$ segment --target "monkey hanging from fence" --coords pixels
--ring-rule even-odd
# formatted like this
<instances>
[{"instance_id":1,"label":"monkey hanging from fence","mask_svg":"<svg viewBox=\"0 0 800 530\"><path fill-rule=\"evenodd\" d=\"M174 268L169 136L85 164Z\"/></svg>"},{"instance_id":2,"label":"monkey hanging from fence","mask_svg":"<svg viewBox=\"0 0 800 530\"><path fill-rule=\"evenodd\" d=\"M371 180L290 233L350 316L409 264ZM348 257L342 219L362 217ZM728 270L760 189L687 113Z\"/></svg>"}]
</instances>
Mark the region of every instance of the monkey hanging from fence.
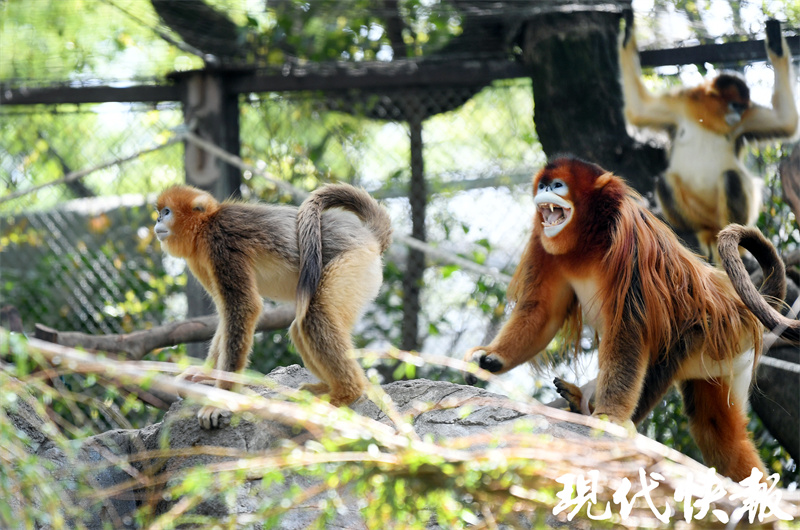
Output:
<instances>
[{"instance_id":1,"label":"monkey hanging from fence","mask_svg":"<svg viewBox=\"0 0 800 530\"><path fill-rule=\"evenodd\" d=\"M780 22L772 20L767 22L767 54L775 74L771 109L751 102L749 89L740 74L724 72L698 86L656 95L651 93L642 82L641 71L632 24L632 13L628 13L620 50L621 79L625 103L625 115L629 123L638 127L649 127L668 131L671 137L668 168L656 181L656 197L665 218L676 229L695 233L703 253L712 261L719 264L715 237L721 229L731 223L750 225L756 221L761 204L761 181L751 176L742 161L745 142L793 138L798 128L798 115L793 90L794 78L789 47L781 34Z\"/></svg>"},{"instance_id":2,"label":"monkey hanging from fence","mask_svg":"<svg viewBox=\"0 0 800 530\"><path fill-rule=\"evenodd\" d=\"M366 191L347 185L326 185L312 193L299 207L257 204L229 201L220 203L207 192L186 186L172 187L163 192L157 200L158 217L155 232L167 254L187 260L190 269L214 300L221 321L210 344L207 363L220 370L238 373L246 366L253 341L254 330L262 308L262 296L279 301L296 301L296 317L290 328L290 335L307 369L322 382L303 386L315 394L329 394L331 403L336 406L347 405L358 399L367 385L362 368L348 354L352 348L351 331L364 306L375 297L382 282L381 254L390 246L392 229L389 215ZM203 406L197 416L203 428L217 428L224 411L212 406ZM182 376L190 380L200 380L205 377L191 368ZM216 387L229 389L234 386L225 380L216 380Z\"/></svg>"}]
</instances>

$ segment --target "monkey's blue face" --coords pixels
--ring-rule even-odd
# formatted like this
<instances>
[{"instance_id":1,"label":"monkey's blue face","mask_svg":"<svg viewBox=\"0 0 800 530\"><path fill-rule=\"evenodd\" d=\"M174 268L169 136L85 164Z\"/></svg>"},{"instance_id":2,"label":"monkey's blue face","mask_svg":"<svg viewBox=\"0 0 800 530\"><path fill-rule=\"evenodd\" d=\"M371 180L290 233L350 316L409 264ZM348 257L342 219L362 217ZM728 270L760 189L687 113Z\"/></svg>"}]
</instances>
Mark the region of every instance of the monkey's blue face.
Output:
<instances>
[{"instance_id":1,"label":"monkey's blue face","mask_svg":"<svg viewBox=\"0 0 800 530\"><path fill-rule=\"evenodd\" d=\"M168 206L159 211L158 214L157 221L154 228L155 235L160 241L164 241L169 236L171 231L170 228L172 221L172 211Z\"/></svg>"},{"instance_id":2,"label":"monkey's blue face","mask_svg":"<svg viewBox=\"0 0 800 530\"><path fill-rule=\"evenodd\" d=\"M537 208L541 216L545 236L550 238L554 237L562 231L569 223L572 219L573 203L568 199L569 195L569 187L563 180L559 179L549 180L543 179L539 181L534 197L534 204Z\"/></svg>"}]
</instances>

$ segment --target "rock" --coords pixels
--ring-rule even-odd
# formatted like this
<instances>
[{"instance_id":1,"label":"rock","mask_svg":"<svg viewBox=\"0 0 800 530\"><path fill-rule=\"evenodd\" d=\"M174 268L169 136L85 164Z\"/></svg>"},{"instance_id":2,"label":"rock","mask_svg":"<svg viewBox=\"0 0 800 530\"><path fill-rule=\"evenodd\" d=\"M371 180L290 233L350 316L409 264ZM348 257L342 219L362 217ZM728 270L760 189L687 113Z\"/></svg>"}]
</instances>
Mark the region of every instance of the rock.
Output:
<instances>
[{"instance_id":1,"label":"rock","mask_svg":"<svg viewBox=\"0 0 800 530\"><path fill-rule=\"evenodd\" d=\"M177 400L171 407L162 422L139 430L114 430L84 440L74 454L69 454L46 438L40 428L44 423L28 405L23 404L10 413L13 423L31 437L30 451L54 463L61 481L68 485L67 491L85 491L86 487L97 490L108 489L128 483L132 474L143 473L153 476L179 476L175 473L195 465L211 466L235 459L230 456L213 455L201 449L206 446L261 453L281 447L289 440L300 445L311 436L297 427L241 415L235 416L220 429L203 430L195 417L199 405ZM409 412L415 417L413 428L420 437L430 436L437 440L458 438L471 435L496 433L526 419L526 430L558 437L587 436L588 428L565 423L553 423L543 417L524 414L516 410L511 400L478 388L438 381L412 380L387 384L382 387L401 414ZM264 499L282 499L291 486L306 491L320 482L316 478L286 472L285 482L262 486L260 479L247 482L233 495L219 496L192 509L194 513L215 517L252 514ZM135 524L132 516L146 494L162 495L158 484L154 490L120 494L99 505L79 495L73 500L81 509L81 524L92 530L110 526L114 528L134 528ZM281 517L280 527L287 530L306 528L321 516L315 502L329 493L323 489L317 497L306 499ZM365 527L359 512L363 501L344 490L341 506L332 521L326 521L325 528L346 528ZM274 370L268 377L280 385L296 388L315 379L298 364ZM392 420L374 403L364 396L350 407L357 413L393 427ZM165 448L176 450L198 448L195 454L146 460L135 457L139 454ZM156 514L162 514L173 508L179 499L162 498L156 505ZM273 391L260 387L251 389L266 397L274 397ZM471 408L470 413L464 413L463 405ZM260 521L252 526L261 528ZM41 504L39 498L30 501Z\"/></svg>"},{"instance_id":2,"label":"rock","mask_svg":"<svg viewBox=\"0 0 800 530\"><path fill-rule=\"evenodd\" d=\"M102 504L78 493L71 501L81 509L69 520L73 528L78 522L90 529L135 527L134 512L144 505L152 507L154 517L182 507L188 497L169 498L167 486L180 484L189 468L209 469L209 475L200 478L204 502L184 507L199 518L205 516L239 528L279 527L288 530L319 526L322 502L332 501L337 510L322 524L326 528L365 528L362 510L371 506L349 486L331 489L314 474L273 469L296 447L305 458L313 456L320 439L297 426L259 418L255 413L236 414L221 429L203 430L195 418L199 405L177 400L160 423L142 429L110 431L82 441L75 451L69 453L40 434L41 420L32 408L18 407L10 415L15 426L30 435L29 450L55 464L52 475L65 485L64 492L86 492L86 488L101 492ZM514 474L517 500L561 487L556 480L568 473L582 474L599 469L606 490L597 502L607 503L621 476L636 478L642 468L673 480L663 485L661 501L668 502L677 484L688 477L707 481L707 468L640 436L617 438L576 423L552 420L560 414L530 414L531 406L473 387L438 381L414 380L390 383L382 387L398 414L412 417L411 426L422 441L431 440L440 442L430 454L459 453L452 461L469 463L460 468L471 474L470 462L477 454L487 466L476 476L485 481L492 472L495 455L504 460L500 453L481 451L488 446L512 444L517 467L531 461L533 471ZM381 443L389 449L379 454L390 459L402 455L407 439L398 434L390 412L363 396L350 407L357 415L344 425L353 428L356 463L366 460L359 450L370 454L372 436L359 444L359 421L366 417L389 427L384 434L371 422L369 433L385 437ZM426 464L410 473L403 463L397 468L379 468L375 462L356 465L359 473L367 469L394 482L391 469L398 469L410 486L405 490L411 494L455 486L462 475L446 475L439 464ZM263 458L278 455L236 488L226 487L212 471L220 467L235 468L242 453L251 453ZM268 377L277 384L294 389L314 380L306 370L296 365L274 370ZM550 526L562 526L548 510L529 507L511 516L516 527L529 527L544 522ZM319 414L317 405L305 408L273 399L269 406L286 413ZM296 502L281 510L280 524L269 519L269 508L290 498ZM131 477L146 476L153 481L148 488L130 492ZM716 506L731 514L741 504L720 500ZM276 397L274 391L262 386L249 389L265 397ZM118 487L124 492L108 499L104 492ZM22 520L23 507L12 502L11 509ZM498 489L498 507L511 490ZM575 520L566 526L580 529L588 522ZM42 506L43 498L24 499L30 504ZM470 444L462 450L449 442L463 443L467 439ZM489 483L497 486L509 475L502 475ZM517 443L507 433L524 433ZM791 512L800 517L796 498ZM253 468L250 459L241 471ZM214 496L215 486L226 493ZM432 519L427 528L440 528ZM324 414L341 413L322 408ZM292 488L302 495L293 497ZM5 514L0 511L0 527Z\"/></svg>"},{"instance_id":3,"label":"rock","mask_svg":"<svg viewBox=\"0 0 800 530\"><path fill-rule=\"evenodd\" d=\"M506 398L478 388L439 381L413 380L390 383L382 387L402 415L423 403L432 409L417 415L413 425L420 438L430 435L437 439L450 439L483 433L493 433L522 419L528 419L534 432L562 437L586 434L589 429L569 424L552 424L543 417L526 415L502 405L512 403ZM170 409L160 426L160 432L153 432L145 444L147 449L157 450L163 433L169 432L169 446L173 449L206 446L226 447L254 452L264 452L278 447L287 440L303 441L303 434L294 427L264 420L252 421L234 418L235 426L227 425L221 429L208 431L200 427L195 416L198 406L177 401ZM291 486L306 490L319 482L314 478L289 474L286 483L263 489L254 481L240 490L237 495L204 503L196 508L196 513L222 518L234 514L251 513L263 498L282 498ZM283 516L279 527L286 530L306 528L320 516L319 510L313 507L317 500L315 496ZM325 528L352 528L365 527L360 515L358 498L343 498L346 508L340 509L334 520L326 522ZM268 377L283 386L297 388L304 383L316 381L305 369L297 365L275 369ZM230 458L200 454L169 459L164 465L164 471L173 472L198 464L212 465ZM363 397L350 407L361 415L389 425L394 425L375 403ZM434 406L450 401L473 406L474 410L465 416L458 407L438 408ZM158 511L163 513L175 504L173 499L159 504ZM274 393L265 388L251 388L265 397L274 397Z\"/></svg>"}]
</instances>

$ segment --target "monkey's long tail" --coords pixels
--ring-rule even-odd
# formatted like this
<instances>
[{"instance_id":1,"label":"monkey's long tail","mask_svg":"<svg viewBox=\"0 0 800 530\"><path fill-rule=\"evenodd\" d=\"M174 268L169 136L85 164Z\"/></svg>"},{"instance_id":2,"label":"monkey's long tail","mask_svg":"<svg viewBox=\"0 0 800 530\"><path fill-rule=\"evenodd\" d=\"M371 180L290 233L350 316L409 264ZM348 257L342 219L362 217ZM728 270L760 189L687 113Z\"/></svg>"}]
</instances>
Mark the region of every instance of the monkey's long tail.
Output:
<instances>
[{"instance_id":1,"label":"monkey's long tail","mask_svg":"<svg viewBox=\"0 0 800 530\"><path fill-rule=\"evenodd\" d=\"M314 191L300 206L297 218L297 231L300 256L300 273L297 292L297 315L304 314L320 282L322 270L322 249L321 220L323 211L338 207L352 212L360 218L375 236L382 254L390 245L392 232L391 219L383 207L363 189L344 184L329 184Z\"/></svg>"},{"instance_id":2,"label":"monkey's long tail","mask_svg":"<svg viewBox=\"0 0 800 530\"><path fill-rule=\"evenodd\" d=\"M735 289L745 304L768 330L772 330L785 339L795 344L800 344L800 320L792 320L782 315L772 306L767 303L766 296L779 305L786 293L785 268L773 245L756 228L732 224L723 229L718 235L718 248L722 263ZM759 292L752 283L739 254L738 246L745 248L756 258L764 273L764 280Z\"/></svg>"}]
</instances>

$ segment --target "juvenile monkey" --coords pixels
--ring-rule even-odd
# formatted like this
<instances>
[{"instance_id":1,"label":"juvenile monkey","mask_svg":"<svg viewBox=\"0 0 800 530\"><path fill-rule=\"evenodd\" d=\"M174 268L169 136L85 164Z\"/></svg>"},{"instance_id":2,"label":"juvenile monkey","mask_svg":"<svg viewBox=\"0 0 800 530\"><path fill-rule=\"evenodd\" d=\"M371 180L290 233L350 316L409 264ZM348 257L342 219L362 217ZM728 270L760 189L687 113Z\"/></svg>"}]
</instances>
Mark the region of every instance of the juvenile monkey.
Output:
<instances>
[{"instance_id":1,"label":"juvenile monkey","mask_svg":"<svg viewBox=\"0 0 800 530\"><path fill-rule=\"evenodd\" d=\"M640 205L638 195L619 178L597 166L571 157L550 161L533 179L535 213L532 234L508 289L508 297L516 303L507 321L491 344L470 349L464 358L491 372L502 373L538 356L562 327L568 341L578 342L584 320L599 334L599 374L596 385L594 414L618 423L641 421L675 382L680 387L694 437L708 465L737 481L749 476L753 467L764 470L747 430L746 404L754 365L760 351L763 328L755 316L740 300L725 273L706 263L682 245L669 227ZM785 282L770 283L765 294L782 300ZM475 377L467 375L467 382L474 383Z\"/></svg>"},{"instance_id":2,"label":"juvenile monkey","mask_svg":"<svg viewBox=\"0 0 800 530\"><path fill-rule=\"evenodd\" d=\"M255 326L262 309L262 297L280 301L296 301L296 317L290 328L290 335L306 366L322 382L303 386L315 394L330 394L330 402L336 406L349 405L361 395L367 384L363 370L347 353L352 349L351 331L364 306L375 297L382 282L381 256L391 243L391 223L388 214L366 191L342 184L325 186L312 193L299 207L245 203L230 201L220 203L207 192L186 185L166 189L157 200L158 217L155 232L165 251L173 256L185 259L190 269L214 300L220 321L210 346L207 363L220 370L238 373L246 366L253 341ZM223 411L211 406L204 406L197 414L203 428L218 428ZM201 378L194 369L183 375L192 380ZM216 387L229 389L234 385L217 379Z\"/></svg>"},{"instance_id":3,"label":"juvenile monkey","mask_svg":"<svg viewBox=\"0 0 800 530\"><path fill-rule=\"evenodd\" d=\"M760 180L754 180L742 162L743 148L747 140L770 140L793 137L798 127L798 117L793 88L795 81L789 48L780 31L780 23L771 19L767 24L767 53L775 74L771 109L751 102L748 86L737 73L723 73L699 86L657 95L651 94L641 81L641 70L630 16L621 42L620 57L621 78L625 104L625 116L631 125L667 130L671 137L668 168L656 182L656 196L664 216L674 228L695 233L705 255L718 264L716 236L721 229L731 223L750 225L756 221L761 204Z\"/></svg>"}]
</instances>

